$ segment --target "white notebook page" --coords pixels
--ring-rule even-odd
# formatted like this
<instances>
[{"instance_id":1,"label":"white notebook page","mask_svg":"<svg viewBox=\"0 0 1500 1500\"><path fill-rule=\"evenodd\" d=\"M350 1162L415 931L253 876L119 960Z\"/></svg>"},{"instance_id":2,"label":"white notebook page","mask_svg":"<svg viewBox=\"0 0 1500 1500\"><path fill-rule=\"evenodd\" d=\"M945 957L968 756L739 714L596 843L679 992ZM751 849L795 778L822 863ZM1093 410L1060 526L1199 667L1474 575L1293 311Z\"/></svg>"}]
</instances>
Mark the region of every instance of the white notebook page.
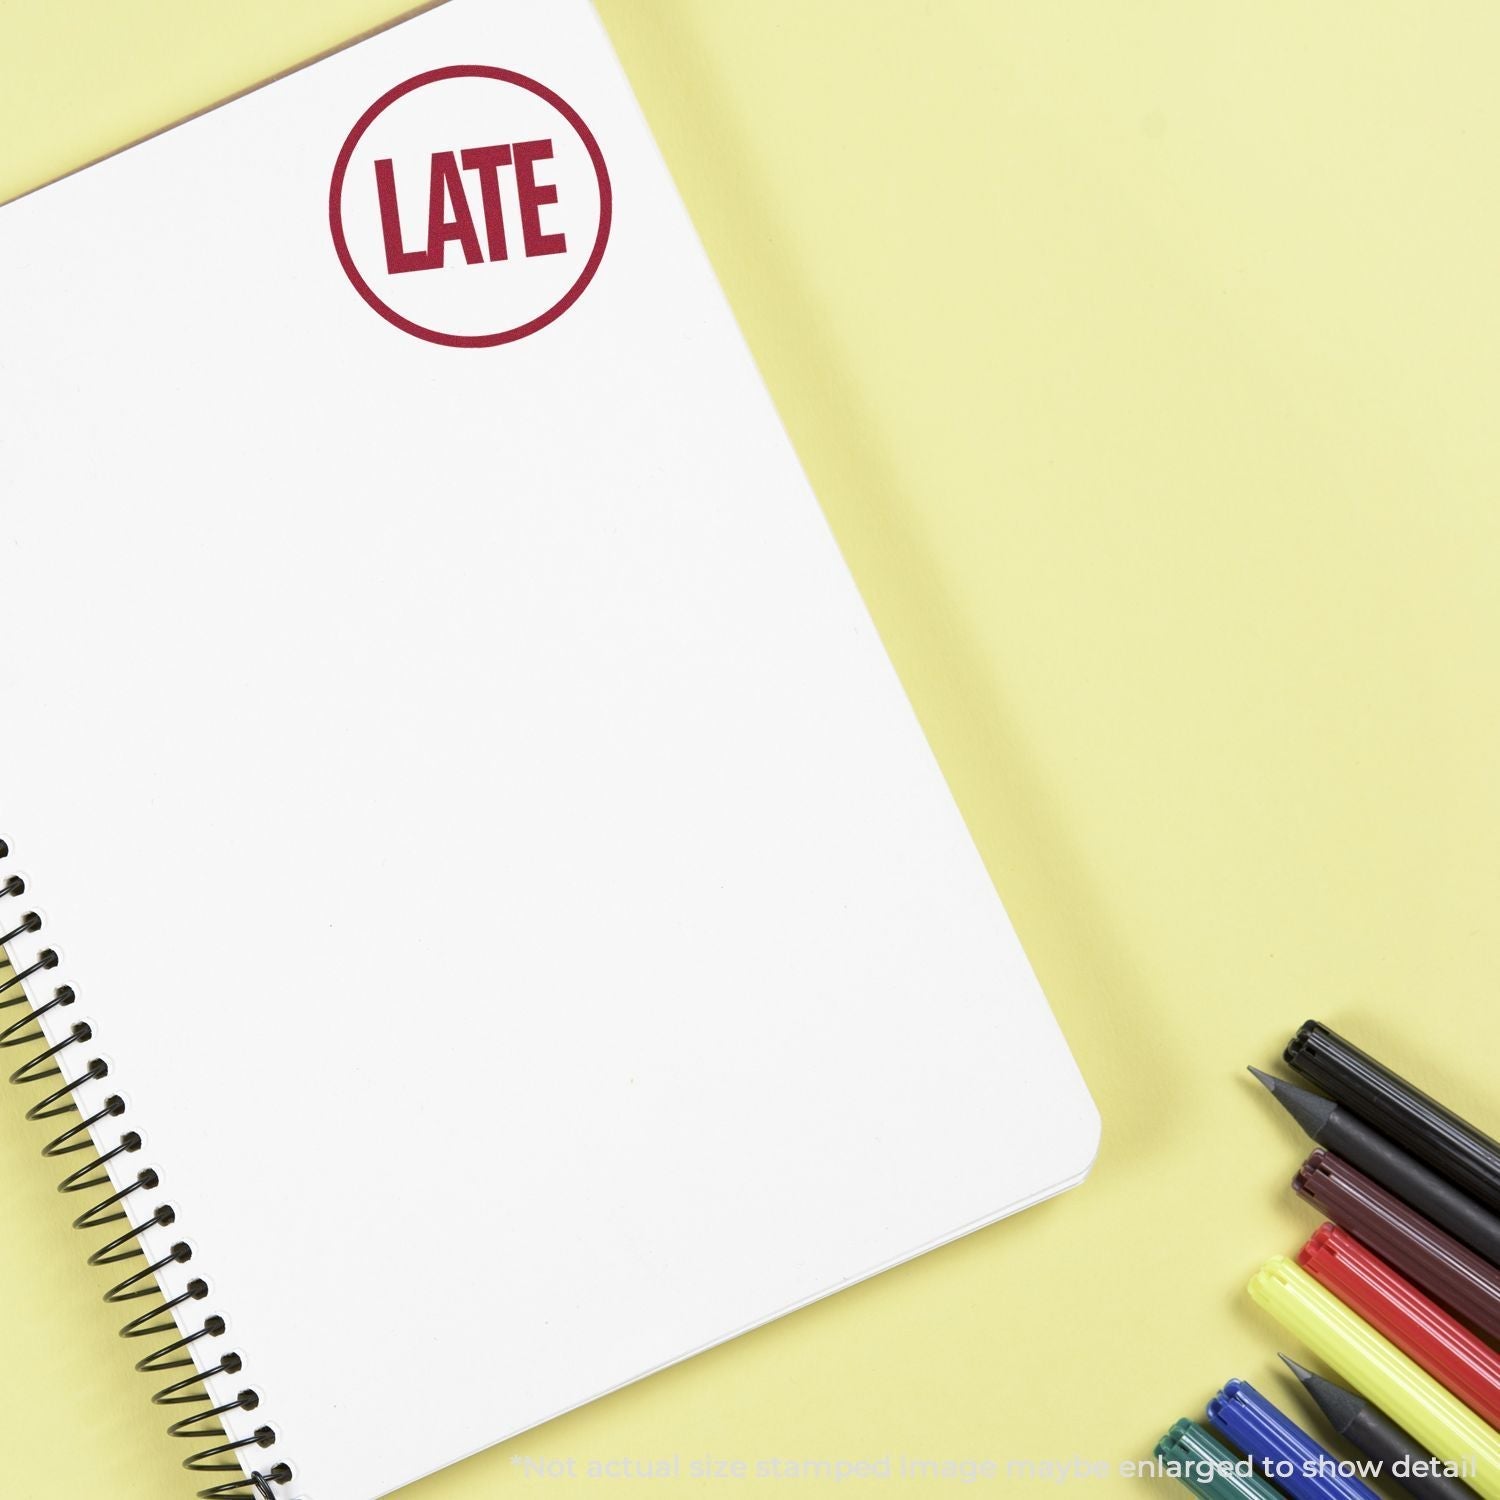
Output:
<instances>
[{"instance_id":1,"label":"white notebook page","mask_svg":"<svg viewBox=\"0 0 1500 1500\"><path fill-rule=\"evenodd\" d=\"M147 1242L193 1244L169 1291L202 1274L213 1291L183 1322L221 1311L229 1328L203 1355L238 1349L262 1407L230 1421L236 1437L266 1421L305 1500L368 1500L621 1384L1071 1184L1088 1169L1098 1134L1094 1109L770 404L600 25L583 0L457 0L0 210L0 527L8 621L0 648L12 735L0 783L0 829L46 925L14 958L51 943L64 981L80 996L60 1024L89 1019L111 1077L82 1091L86 1105L119 1090L144 1145L117 1180L154 1165L179 1221ZM607 162L613 220L592 280L553 323L503 346L454 348L404 332L360 297L330 239L329 174L361 112L405 78L457 64L495 65L543 82L584 118ZM423 205L397 144L405 254L423 255ZM456 237L430 278L502 278L510 262L468 264ZM442 289L410 293L437 321L451 314ZM537 233L575 210L565 195L531 226ZM561 150L533 174L576 172Z\"/></svg>"}]
</instances>

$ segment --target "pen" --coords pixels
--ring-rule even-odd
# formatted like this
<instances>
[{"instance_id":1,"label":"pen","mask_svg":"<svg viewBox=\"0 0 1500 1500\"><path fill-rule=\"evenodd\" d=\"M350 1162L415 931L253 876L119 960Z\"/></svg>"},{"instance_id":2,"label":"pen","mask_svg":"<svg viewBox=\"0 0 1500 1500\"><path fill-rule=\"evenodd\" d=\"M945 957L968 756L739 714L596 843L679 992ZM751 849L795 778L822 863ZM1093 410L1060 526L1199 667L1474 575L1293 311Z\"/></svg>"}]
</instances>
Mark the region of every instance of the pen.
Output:
<instances>
[{"instance_id":1,"label":"pen","mask_svg":"<svg viewBox=\"0 0 1500 1500\"><path fill-rule=\"evenodd\" d=\"M1171 1465L1170 1474L1202 1500L1281 1500L1272 1486L1252 1473L1245 1472L1236 1456L1199 1425L1187 1419L1181 1419L1156 1444L1154 1453L1166 1465Z\"/></svg>"},{"instance_id":2,"label":"pen","mask_svg":"<svg viewBox=\"0 0 1500 1500\"><path fill-rule=\"evenodd\" d=\"M1251 1067L1250 1071L1315 1142L1342 1157L1386 1189L1495 1264L1500 1265L1500 1217L1335 1101Z\"/></svg>"},{"instance_id":3,"label":"pen","mask_svg":"<svg viewBox=\"0 0 1500 1500\"><path fill-rule=\"evenodd\" d=\"M1395 1198L1366 1175L1331 1153L1318 1149L1302 1165L1292 1183L1296 1192L1410 1279L1442 1305L1492 1338L1500 1337L1500 1271Z\"/></svg>"},{"instance_id":4,"label":"pen","mask_svg":"<svg viewBox=\"0 0 1500 1500\"><path fill-rule=\"evenodd\" d=\"M1229 1381L1208 1403L1208 1417L1215 1428L1254 1462L1257 1471L1295 1500L1378 1500L1373 1491L1358 1479L1338 1471L1338 1460L1248 1383L1238 1379Z\"/></svg>"},{"instance_id":5,"label":"pen","mask_svg":"<svg viewBox=\"0 0 1500 1500\"><path fill-rule=\"evenodd\" d=\"M1376 1128L1490 1208L1500 1212L1500 1144L1315 1019L1307 1021L1288 1045L1284 1055L1287 1063Z\"/></svg>"},{"instance_id":6,"label":"pen","mask_svg":"<svg viewBox=\"0 0 1500 1500\"><path fill-rule=\"evenodd\" d=\"M1422 1500L1473 1500L1474 1492L1457 1479L1429 1468L1438 1462L1364 1398L1310 1372L1284 1354L1279 1357L1291 1370L1337 1434L1380 1467L1371 1477L1386 1477Z\"/></svg>"},{"instance_id":7,"label":"pen","mask_svg":"<svg viewBox=\"0 0 1500 1500\"><path fill-rule=\"evenodd\" d=\"M1252 1298L1433 1454L1454 1466L1473 1465L1466 1482L1487 1500L1500 1500L1500 1435L1299 1267L1282 1256L1266 1262L1249 1286Z\"/></svg>"},{"instance_id":8,"label":"pen","mask_svg":"<svg viewBox=\"0 0 1500 1500\"><path fill-rule=\"evenodd\" d=\"M1500 1427L1500 1355L1461 1325L1392 1268L1334 1224L1322 1225L1297 1255L1301 1266L1490 1424Z\"/></svg>"}]
</instances>

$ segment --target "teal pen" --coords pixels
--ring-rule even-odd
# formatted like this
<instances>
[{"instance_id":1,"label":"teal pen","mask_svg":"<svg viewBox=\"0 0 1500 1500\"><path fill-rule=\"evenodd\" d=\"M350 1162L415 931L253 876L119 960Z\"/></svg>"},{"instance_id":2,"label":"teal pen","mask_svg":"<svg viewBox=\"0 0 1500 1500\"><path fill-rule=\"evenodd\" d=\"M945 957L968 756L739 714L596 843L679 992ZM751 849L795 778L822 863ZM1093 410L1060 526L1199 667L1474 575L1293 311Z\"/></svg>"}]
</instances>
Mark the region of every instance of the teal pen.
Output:
<instances>
[{"instance_id":1,"label":"teal pen","mask_svg":"<svg viewBox=\"0 0 1500 1500\"><path fill-rule=\"evenodd\" d=\"M1248 1470L1248 1466L1202 1427L1188 1419L1182 1419L1157 1443L1154 1451L1168 1477L1175 1478L1201 1500L1283 1500L1274 1487Z\"/></svg>"}]
</instances>

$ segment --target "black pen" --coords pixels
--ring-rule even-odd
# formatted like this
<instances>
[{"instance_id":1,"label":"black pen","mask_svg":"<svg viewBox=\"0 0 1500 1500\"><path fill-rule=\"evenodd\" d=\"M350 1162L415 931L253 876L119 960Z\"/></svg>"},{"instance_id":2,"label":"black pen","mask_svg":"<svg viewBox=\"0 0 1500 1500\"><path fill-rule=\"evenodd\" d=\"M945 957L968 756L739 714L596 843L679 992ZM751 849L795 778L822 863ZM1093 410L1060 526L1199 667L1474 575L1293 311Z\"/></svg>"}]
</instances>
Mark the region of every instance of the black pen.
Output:
<instances>
[{"instance_id":1,"label":"black pen","mask_svg":"<svg viewBox=\"0 0 1500 1500\"><path fill-rule=\"evenodd\" d=\"M1308 1020L1284 1051L1287 1063L1365 1121L1492 1210L1500 1211L1500 1144L1351 1043L1315 1020Z\"/></svg>"}]
</instances>

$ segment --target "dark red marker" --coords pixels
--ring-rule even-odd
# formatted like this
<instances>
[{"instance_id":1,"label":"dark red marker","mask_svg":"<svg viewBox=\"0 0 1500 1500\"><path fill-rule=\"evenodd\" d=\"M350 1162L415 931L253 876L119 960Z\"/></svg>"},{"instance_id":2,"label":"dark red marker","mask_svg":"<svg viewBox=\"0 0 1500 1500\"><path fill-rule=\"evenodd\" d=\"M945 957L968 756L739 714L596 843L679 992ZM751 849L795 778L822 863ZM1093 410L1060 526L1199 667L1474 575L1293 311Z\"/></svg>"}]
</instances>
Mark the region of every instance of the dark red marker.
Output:
<instances>
[{"instance_id":1,"label":"dark red marker","mask_svg":"<svg viewBox=\"0 0 1500 1500\"><path fill-rule=\"evenodd\" d=\"M1500 1339L1500 1271L1404 1204L1364 1174L1328 1151L1318 1150L1309 1157L1293 1180L1294 1189L1342 1228L1379 1255L1447 1309L1492 1339Z\"/></svg>"}]
</instances>

